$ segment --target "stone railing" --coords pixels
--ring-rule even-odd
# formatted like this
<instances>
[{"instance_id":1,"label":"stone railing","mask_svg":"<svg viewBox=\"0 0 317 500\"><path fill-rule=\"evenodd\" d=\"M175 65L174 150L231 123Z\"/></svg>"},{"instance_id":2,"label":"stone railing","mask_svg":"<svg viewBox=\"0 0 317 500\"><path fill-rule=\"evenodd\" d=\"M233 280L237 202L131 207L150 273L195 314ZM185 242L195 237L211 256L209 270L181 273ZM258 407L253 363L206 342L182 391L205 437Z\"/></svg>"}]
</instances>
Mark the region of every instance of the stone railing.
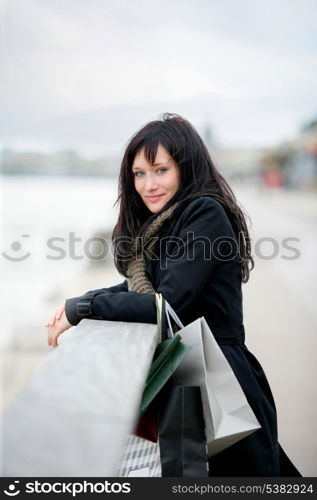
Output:
<instances>
[{"instance_id":1,"label":"stone railing","mask_svg":"<svg viewBox=\"0 0 317 500\"><path fill-rule=\"evenodd\" d=\"M21 477L74 476L72 477L99 476L115 477L124 450L127 437L134 427L145 379L157 341L157 329L156 325L83 319L80 323L61 336L59 345L35 373L29 382L3 414L2 419L3 463L1 476Z\"/></svg>"}]
</instances>

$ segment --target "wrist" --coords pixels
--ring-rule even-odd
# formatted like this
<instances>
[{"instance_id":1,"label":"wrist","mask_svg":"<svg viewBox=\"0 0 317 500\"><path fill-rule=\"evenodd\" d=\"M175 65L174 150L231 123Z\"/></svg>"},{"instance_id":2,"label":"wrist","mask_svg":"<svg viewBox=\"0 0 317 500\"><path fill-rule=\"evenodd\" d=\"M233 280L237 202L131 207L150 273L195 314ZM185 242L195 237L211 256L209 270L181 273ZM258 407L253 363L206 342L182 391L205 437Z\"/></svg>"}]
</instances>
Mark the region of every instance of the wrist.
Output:
<instances>
[{"instance_id":1,"label":"wrist","mask_svg":"<svg viewBox=\"0 0 317 500\"><path fill-rule=\"evenodd\" d=\"M92 313L91 310L91 301L83 296L76 297L70 298L65 301L65 313L67 321L73 326L77 325L81 320L81 319L90 317Z\"/></svg>"}]
</instances>

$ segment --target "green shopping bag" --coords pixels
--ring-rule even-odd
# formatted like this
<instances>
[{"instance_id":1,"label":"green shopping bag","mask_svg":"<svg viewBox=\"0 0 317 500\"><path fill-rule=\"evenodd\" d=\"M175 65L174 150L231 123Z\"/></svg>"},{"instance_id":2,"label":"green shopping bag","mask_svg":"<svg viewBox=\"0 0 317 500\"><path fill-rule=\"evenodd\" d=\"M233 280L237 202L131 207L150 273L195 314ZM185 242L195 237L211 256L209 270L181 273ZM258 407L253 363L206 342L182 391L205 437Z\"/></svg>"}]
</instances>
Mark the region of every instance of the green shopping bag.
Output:
<instances>
[{"instance_id":1,"label":"green shopping bag","mask_svg":"<svg viewBox=\"0 0 317 500\"><path fill-rule=\"evenodd\" d=\"M181 337L178 333L172 337L165 340L162 340L165 334L165 330L164 326L165 322L165 315L163 299L161 294L156 294L157 304L157 320L161 341L158 343L148 375L145 384L140 407L140 415L143 415L151 403L178 367L191 348L191 346L183 343Z\"/></svg>"}]
</instances>

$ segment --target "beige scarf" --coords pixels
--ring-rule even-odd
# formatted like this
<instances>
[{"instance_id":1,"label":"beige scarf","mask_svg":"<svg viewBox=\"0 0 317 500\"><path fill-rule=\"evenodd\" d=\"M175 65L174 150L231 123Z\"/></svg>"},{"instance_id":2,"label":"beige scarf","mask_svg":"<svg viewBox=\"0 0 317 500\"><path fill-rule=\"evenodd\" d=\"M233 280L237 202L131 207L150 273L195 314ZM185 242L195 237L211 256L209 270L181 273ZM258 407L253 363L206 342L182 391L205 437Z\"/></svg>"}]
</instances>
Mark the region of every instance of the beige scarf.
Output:
<instances>
[{"instance_id":1,"label":"beige scarf","mask_svg":"<svg viewBox=\"0 0 317 500\"><path fill-rule=\"evenodd\" d=\"M128 287L130 291L134 291L140 293L147 293L156 294L153 286L146 273L146 269L147 255L150 255L154 250L156 244L159 231L166 220L170 219L179 203L177 202L154 219L150 224L143 235L135 240L132 249L133 258L128 262L127 269Z\"/></svg>"}]
</instances>

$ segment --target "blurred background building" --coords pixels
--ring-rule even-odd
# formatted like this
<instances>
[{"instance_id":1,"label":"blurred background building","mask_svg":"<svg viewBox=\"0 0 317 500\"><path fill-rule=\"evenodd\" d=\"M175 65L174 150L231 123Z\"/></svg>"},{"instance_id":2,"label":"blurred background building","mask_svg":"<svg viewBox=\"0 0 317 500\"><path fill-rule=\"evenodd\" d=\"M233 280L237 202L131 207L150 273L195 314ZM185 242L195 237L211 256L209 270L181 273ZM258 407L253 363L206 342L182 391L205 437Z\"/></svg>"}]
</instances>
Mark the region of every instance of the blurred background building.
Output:
<instances>
[{"instance_id":1,"label":"blurred background building","mask_svg":"<svg viewBox=\"0 0 317 500\"><path fill-rule=\"evenodd\" d=\"M195 126L205 141L218 168L229 181L252 223L251 230L256 265L249 282L243 287L247 344L263 364L276 398L281 442L304 475L317 475L317 461L315 363L317 315L316 311L317 211L317 3L313 0L247 1L221 0L90 0L29 0L25 2L12 0L3 2L0 12L3 31L0 129L3 242L1 255L3 324L0 342L3 361L2 386L3 405L9 404L37 367L49 355L44 324L65 299L95 288L109 286L122 280L113 266L110 243L112 229L116 220L117 179L123 151L129 139L141 126L165 112L180 113Z\"/></svg>"}]
</instances>

